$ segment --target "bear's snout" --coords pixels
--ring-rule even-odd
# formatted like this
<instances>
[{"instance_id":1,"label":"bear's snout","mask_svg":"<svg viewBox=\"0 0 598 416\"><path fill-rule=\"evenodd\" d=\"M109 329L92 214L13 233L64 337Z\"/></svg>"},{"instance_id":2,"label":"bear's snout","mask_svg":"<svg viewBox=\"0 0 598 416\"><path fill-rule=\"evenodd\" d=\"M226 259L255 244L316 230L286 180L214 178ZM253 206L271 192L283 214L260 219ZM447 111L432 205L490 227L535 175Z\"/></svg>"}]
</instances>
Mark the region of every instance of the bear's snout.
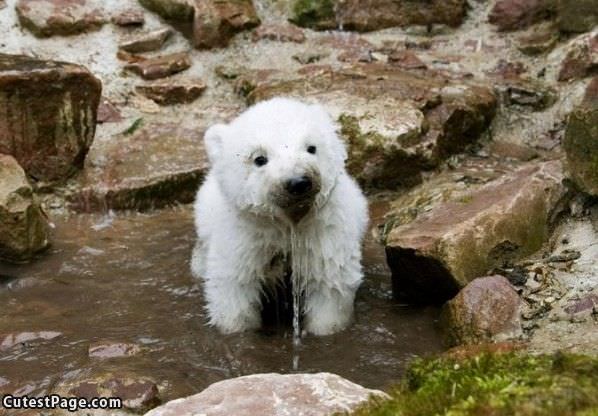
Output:
<instances>
[{"instance_id":1,"label":"bear's snout","mask_svg":"<svg viewBox=\"0 0 598 416\"><path fill-rule=\"evenodd\" d=\"M292 178L286 182L285 188L287 192L291 195L295 197L300 197L305 195L311 191L313 187L313 183L311 179L307 176L296 177Z\"/></svg>"}]
</instances>

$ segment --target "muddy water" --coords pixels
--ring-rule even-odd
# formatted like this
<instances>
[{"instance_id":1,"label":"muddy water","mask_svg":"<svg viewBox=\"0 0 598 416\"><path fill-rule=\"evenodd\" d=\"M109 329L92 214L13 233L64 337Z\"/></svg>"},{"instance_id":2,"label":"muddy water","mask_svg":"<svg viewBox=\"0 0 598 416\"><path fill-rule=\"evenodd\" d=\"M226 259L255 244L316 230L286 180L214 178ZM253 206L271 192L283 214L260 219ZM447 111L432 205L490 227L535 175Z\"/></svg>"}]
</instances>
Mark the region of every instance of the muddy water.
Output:
<instances>
[{"instance_id":1,"label":"muddy water","mask_svg":"<svg viewBox=\"0 0 598 416\"><path fill-rule=\"evenodd\" d=\"M0 265L0 344L5 334L42 331L57 331L63 335L49 340L34 340L8 348L0 346L0 393L42 394L76 378L99 375L109 371L152 377L159 383L162 399L166 400L195 393L212 383L227 378L258 372L293 372L293 356L292 327L276 331L224 336L206 326L200 287L190 276L189 259L194 237L191 212L188 206L150 214L84 215L56 221L53 248L33 264L18 266ZM397 304L391 300L389 273L385 267L383 250L370 240L366 243L364 264L368 276L358 295L355 322L348 330L336 335L324 337L304 336L299 349L299 372L331 371L371 388L384 388L399 377L409 357L439 351L441 347L435 324L437 309L419 309ZM120 342L137 344L142 350L134 356L104 359L90 358L88 352L89 345L96 342Z\"/></svg>"}]
</instances>

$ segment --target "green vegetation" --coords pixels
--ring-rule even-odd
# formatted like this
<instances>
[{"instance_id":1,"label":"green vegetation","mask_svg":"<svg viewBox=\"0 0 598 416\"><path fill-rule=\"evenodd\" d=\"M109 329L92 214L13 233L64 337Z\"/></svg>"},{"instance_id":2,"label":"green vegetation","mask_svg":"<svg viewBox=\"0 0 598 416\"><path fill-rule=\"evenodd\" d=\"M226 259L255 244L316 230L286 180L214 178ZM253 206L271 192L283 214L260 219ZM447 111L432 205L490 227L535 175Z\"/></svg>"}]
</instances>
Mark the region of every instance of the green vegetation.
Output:
<instances>
[{"instance_id":1,"label":"green vegetation","mask_svg":"<svg viewBox=\"0 0 598 416\"><path fill-rule=\"evenodd\" d=\"M332 29L336 28L334 5L333 0L296 0L293 6L293 16L290 20L294 23L300 26L318 29Z\"/></svg>"},{"instance_id":2,"label":"green vegetation","mask_svg":"<svg viewBox=\"0 0 598 416\"><path fill-rule=\"evenodd\" d=\"M121 133L125 135L130 135L137 131L143 124L143 118L137 118L126 130Z\"/></svg>"},{"instance_id":3,"label":"green vegetation","mask_svg":"<svg viewBox=\"0 0 598 416\"><path fill-rule=\"evenodd\" d=\"M444 415L451 416L481 415L502 416L520 415L524 416L547 415L553 416L568 415L598 416L598 358L558 353L554 355L536 356L512 353L502 354L485 353L476 357L459 360L441 358L415 361L408 370L405 380L392 392L390 400L375 399L354 413L354 416L422 416Z\"/></svg>"}]
</instances>

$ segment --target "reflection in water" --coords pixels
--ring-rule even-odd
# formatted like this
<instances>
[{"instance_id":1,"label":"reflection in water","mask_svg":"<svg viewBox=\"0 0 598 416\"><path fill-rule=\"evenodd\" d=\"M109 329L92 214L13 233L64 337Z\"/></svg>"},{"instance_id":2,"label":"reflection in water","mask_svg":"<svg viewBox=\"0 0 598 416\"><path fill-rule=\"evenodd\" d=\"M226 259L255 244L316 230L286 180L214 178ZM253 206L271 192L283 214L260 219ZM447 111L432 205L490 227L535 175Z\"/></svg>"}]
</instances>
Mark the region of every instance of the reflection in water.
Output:
<instances>
[{"instance_id":1,"label":"reflection in water","mask_svg":"<svg viewBox=\"0 0 598 416\"><path fill-rule=\"evenodd\" d=\"M294 353L298 351L300 372L330 371L371 388L384 388L398 378L410 356L440 351L440 339L434 328L437 310L406 307L391 301L389 274L385 267L383 249L371 241L366 242L364 261L367 278L357 297L355 322L347 331L327 337L304 336L298 349L293 348L293 327L277 331L264 331L224 336L206 325L200 286L191 276L189 262L194 235L191 207L183 207L150 214L83 215L56 221L53 248L32 264L16 266L0 264L0 343L4 334L58 330L63 335L49 340L36 339L0 350L0 393L20 391L35 394L51 391L56 386L78 377L120 370L151 377L164 387L162 398L166 400L198 392L212 383L227 378L259 372L293 372ZM113 341L140 345L141 352L133 356L100 360L87 356L90 342Z\"/></svg>"}]
</instances>

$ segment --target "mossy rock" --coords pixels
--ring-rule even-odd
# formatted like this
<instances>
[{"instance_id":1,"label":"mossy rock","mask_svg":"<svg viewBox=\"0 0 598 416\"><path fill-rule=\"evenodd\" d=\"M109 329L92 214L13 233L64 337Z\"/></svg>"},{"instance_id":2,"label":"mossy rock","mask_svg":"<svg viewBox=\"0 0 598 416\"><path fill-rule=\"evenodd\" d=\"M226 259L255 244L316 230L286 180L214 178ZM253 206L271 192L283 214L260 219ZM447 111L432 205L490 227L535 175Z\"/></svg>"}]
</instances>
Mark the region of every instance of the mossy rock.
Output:
<instances>
[{"instance_id":1,"label":"mossy rock","mask_svg":"<svg viewBox=\"0 0 598 416\"><path fill-rule=\"evenodd\" d=\"M441 358L416 360L410 367L403 381L392 391L390 400L373 399L365 406L355 412L354 416L413 416L444 415L458 416L477 415L520 415L524 416L547 415L598 415L598 358L585 356L559 353L552 355L535 356L512 352L504 354L483 353L466 359Z\"/></svg>"},{"instance_id":2,"label":"mossy rock","mask_svg":"<svg viewBox=\"0 0 598 416\"><path fill-rule=\"evenodd\" d=\"M563 145L567 156L567 166L572 180L581 190L589 194L598 196L598 108L592 108L580 107L572 112L569 117Z\"/></svg>"},{"instance_id":3,"label":"mossy rock","mask_svg":"<svg viewBox=\"0 0 598 416\"><path fill-rule=\"evenodd\" d=\"M299 26L322 30L325 29L335 29L337 26L335 17L334 4L334 0L296 0L293 6L293 15L289 20Z\"/></svg>"},{"instance_id":4,"label":"mossy rock","mask_svg":"<svg viewBox=\"0 0 598 416\"><path fill-rule=\"evenodd\" d=\"M146 8L158 14L166 19L179 22L192 22L194 14L194 9L190 2L186 0L139 0L140 3Z\"/></svg>"}]
</instances>

